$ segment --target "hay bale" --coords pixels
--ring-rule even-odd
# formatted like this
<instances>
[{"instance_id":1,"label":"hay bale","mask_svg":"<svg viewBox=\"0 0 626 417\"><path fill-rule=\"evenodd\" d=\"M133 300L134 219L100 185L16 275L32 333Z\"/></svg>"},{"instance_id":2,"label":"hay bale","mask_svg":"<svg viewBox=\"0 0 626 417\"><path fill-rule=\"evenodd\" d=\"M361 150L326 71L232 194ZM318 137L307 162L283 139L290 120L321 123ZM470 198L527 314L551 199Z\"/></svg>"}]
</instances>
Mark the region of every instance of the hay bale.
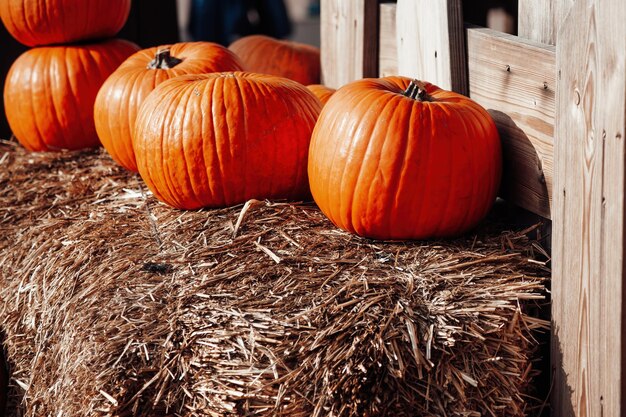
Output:
<instances>
[{"instance_id":1,"label":"hay bale","mask_svg":"<svg viewBox=\"0 0 626 417\"><path fill-rule=\"evenodd\" d=\"M118 168L102 150L53 154L29 154L11 142L1 142L0 149L0 321L11 368L11 415L16 416L355 416L524 416L532 405L530 386L535 370L536 333L549 325L527 312L544 297L544 283L549 274L543 263L531 260L537 247L521 232L481 229L471 236L448 242L383 243L357 238L334 228L314 205L257 202L222 210L187 212L173 210L155 201L137 176Z\"/></svg>"}]
</instances>

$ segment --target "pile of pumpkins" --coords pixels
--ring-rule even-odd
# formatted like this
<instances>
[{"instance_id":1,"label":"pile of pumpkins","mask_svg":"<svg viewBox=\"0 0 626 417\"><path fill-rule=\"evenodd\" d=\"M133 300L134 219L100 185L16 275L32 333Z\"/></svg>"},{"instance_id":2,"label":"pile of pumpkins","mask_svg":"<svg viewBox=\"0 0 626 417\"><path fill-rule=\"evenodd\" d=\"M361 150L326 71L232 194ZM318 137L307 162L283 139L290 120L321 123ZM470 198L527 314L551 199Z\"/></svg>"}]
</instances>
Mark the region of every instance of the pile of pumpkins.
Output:
<instances>
[{"instance_id":1,"label":"pile of pumpkins","mask_svg":"<svg viewBox=\"0 0 626 417\"><path fill-rule=\"evenodd\" d=\"M135 44L119 39L102 40L116 35L128 16L131 0L3 0L0 4L0 15L10 33L19 41L33 47L16 60L7 77L4 93L7 118L17 140L32 152L87 148L102 144L115 161L133 172L137 170L156 198L178 209L231 206L253 199L313 200L335 225L356 234L377 239L420 239L454 236L470 230L487 214L496 196L501 176L501 148L495 125L488 113L471 99L427 83L399 76L358 80L335 90L320 85L320 51L311 46L254 35L239 39L227 48L208 42L189 42L140 50Z\"/></svg>"}]
</instances>

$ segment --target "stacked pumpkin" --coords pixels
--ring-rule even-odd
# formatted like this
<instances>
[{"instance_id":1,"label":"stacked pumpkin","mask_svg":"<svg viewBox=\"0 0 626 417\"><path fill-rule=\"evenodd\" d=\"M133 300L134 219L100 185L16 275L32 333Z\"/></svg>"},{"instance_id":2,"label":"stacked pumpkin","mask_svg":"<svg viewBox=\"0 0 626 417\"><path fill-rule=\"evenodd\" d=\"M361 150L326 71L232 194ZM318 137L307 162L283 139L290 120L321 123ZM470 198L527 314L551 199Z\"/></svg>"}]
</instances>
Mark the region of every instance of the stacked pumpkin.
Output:
<instances>
[{"instance_id":1,"label":"stacked pumpkin","mask_svg":"<svg viewBox=\"0 0 626 417\"><path fill-rule=\"evenodd\" d=\"M119 39L111 39L124 25L130 12L131 0L3 0L0 4L0 17L9 32L20 42L33 48L21 55L10 68L5 85L4 97L7 120L18 141L29 150L40 151L67 149L79 149L99 145L93 119L93 107L96 95L104 80L130 55L139 49L135 44Z\"/></svg>"}]
</instances>

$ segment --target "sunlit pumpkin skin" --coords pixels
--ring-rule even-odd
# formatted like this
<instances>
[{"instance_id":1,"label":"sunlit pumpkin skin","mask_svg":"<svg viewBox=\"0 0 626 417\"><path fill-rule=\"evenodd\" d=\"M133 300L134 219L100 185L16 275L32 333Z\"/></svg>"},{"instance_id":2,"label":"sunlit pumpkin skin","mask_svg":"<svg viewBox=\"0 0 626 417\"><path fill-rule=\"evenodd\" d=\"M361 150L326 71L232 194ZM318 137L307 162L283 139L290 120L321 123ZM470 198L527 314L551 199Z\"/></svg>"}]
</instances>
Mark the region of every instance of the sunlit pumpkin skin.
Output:
<instances>
[{"instance_id":1,"label":"sunlit pumpkin skin","mask_svg":"<svg viewBox=\"0 0 626 417\"><path fill-rule=\"evenodd\" d=\"M242 66L235 54L219 44L207 42L189 42L150 48L139 51L127 59L106 81L101 88L96 99L94 110L95 125L100 140L105 148L115 161L131 171L138 171L131 136L139 108L147 96L157 85L166 80L180 75L242 70Z\"/></svg>"},{"instance_id":2,"label":"sunlit pumpkin skin","mask_svg":"<svg viewBox=\"0 0 626 417\"><path fill-rule=\"evenodd\" d=\"M332 88L325 86L321 84L315 84L311 85L307 85L307 88L319 99L323 107L330 98L335 92L336 90Z\"/></svg>"},{"instance_id":3,"label":"sunlit pumpkin skin","mask_svg":"<svg viewBox=\"0 0 626 417\"><path fill-rule=\"evenodd\" d=\"M131 0L1 0L0 5L0 16L10 34L20 42L28 46L34 46L69 43L73 42L109 38L115 36L125 24L130 13Z\"/></svg>"},{"instance_id":4,"label":"sunlit pumpkin skin","mask_svg":"<svg viewBox=\"0 0 626 417\"><path fill-rule=\"evenodd\" d=\"M491 117L482 107L467 97L441 89L428 83L411 83L410 79L402 77L360 80L344 86L333 95L322 110L312 136L308 167L312 196L322 211L338 227L361 236L378 239L424 239L459 235L474 227L488 212L495 199L501 176L501 147L498 133Z\"/></svg>"},{"instance_id":5,"label":"sunlit pumpkin skin","mask_svg":"<svg viewBox=\"0 0 626 417\"><path fill-rule=\"evenodd\" d=\"M294 80L304 85L316 84L320 83L321 66L320 61L320 50L314 46L287 40L280 40L262 35L250 35L237 40L230 45L229 49L239 56L243 63L245 70L248 71L279 76Z\"/></svg>"},{"instance_id":6,"label":"sunlit pumpkin skin","mask_svg":"<svg viewBox=\"0 0 626 417\"><path fill-rule=\"evenodd\" d=\"M106 79L126 58L139 49L135 44L122 40L114 40L93 44L43 47L34 48L24 53L14 62L7 75L4 92L4 99L6 116L13 133L25 148L35 151L50 151L64 149L78 149L99 146L99 142L94 125L93 112L94 103L98 90Z\"/></svg>"},{"instance_id":7,"label":"sunlit pumpkin skin","mask_svg":"<svg viewBox=\"0 0 626 417\"><path fill-rule=\"evenodd\" d=\"M226 72L201 75L185 75L163 82L147 97L138 114L133 141L139 173L155 196L162 201L176 208L193 209L204 207L224 207L242 203L250 199L279 199L298 200L310 196L307 175L307 159L311 134L320 110L320 102L303 86L288 79L261 74L238 72Z\"/></svg>"}]
</instances>

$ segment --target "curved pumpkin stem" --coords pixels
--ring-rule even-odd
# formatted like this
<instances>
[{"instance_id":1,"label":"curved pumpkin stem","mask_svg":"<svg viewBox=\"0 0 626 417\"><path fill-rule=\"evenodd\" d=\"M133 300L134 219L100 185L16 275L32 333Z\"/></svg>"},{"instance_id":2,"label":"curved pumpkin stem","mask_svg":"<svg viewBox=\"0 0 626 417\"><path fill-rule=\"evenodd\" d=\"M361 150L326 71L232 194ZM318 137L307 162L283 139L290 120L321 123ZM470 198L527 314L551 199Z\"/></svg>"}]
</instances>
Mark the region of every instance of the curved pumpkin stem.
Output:
<instances>
[{"instance_id":1,"label":"curved pumpkin stem","mask_svg":"<svg viewBox=\"0 0 626 417\"><path fill-rule=\"evenodd\" d=\"M430 102L434 101L433 97L428 94L426 90L426 86L424 82L416 79L412 79L407 89L403 93L403 95L412 99L420 101L425 101Z\"/></svg>"},{"instance_id":2,"label":"curved pumpkin stem","mask_svg":"<svg viewBox=\"0 0 626 417\"><path fill-rule=\"evenodd\" d=\"M147 69L170 69L182 62L182 59L177 58L171 55L169 48L165 48L157 51L154 59L148 64Z\"/></svg>"}]
</instances>

